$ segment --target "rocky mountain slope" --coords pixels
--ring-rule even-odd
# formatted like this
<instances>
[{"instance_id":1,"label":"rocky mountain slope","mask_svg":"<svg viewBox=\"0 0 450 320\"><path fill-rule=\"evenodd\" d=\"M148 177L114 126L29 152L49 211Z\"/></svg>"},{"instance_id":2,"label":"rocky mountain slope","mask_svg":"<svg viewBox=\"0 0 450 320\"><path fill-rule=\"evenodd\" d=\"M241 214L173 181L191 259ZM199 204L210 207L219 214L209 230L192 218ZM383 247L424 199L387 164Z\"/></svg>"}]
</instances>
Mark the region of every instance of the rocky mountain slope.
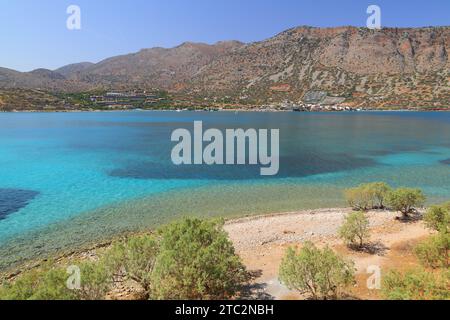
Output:
<instances>
[{"instance_id":1,"label":"rocky mountain slope","mask_svg":"<svg viewBox=\"0 0 450 320\"><path fill-rule=\"evenodd\" d=\"M81 72L85 70L94 65L93 63L89 62L83 62L81 63L71 64L60 68L54 71L64 76L65 77L69 77Z\"/></svg>"},{"instance_id":2,"label":"rocky mountain slope","mask_svg":"<svg viewBox=\"0 0 450 320\"><path fill-rule=\"evenodd\" d=\"M304 100L315 93L327 93L321 95L326 99L332 96L341 97L354 104L399 105L421 104L430 105L450 105L450 67L448 54L450 49L450 28L398 29L387 29L376 31L348 27L331 29L299 28L286 31L269 40L247 45L206 66L200 74L195 75L192 82L197 89L228 94L232 95L236 93L262 101L268 99L280 100L286 97L292 100Z\"/></svg>"},{"instance_id":3,"label":"rocky mountain slope","mask_svg":"<svg viewBox=\"0 0 450 320\"><path fill-rule=\"evenodd\" d=\"M237 103L248 104L260 104L285 101L332 104L337 103L355 106L390 107L450 107L450 27L437 27L406 29L389 28L378 30L351 27L325 28L298 27L281 33L272 38L260 42L245 44L235 41L218 43L214 45L186 43L171 49L158 48L144 49L137 53L111 58L96 64L81 64L68 66L55 71L40 70L29 73L20 73L6 69L0 69L0 87L47 88L53 90L82 90L101 87L110 89L143 88L157 88L171 91L187 97L216 100L225 97Z\"/></svg>"}]
</instances>

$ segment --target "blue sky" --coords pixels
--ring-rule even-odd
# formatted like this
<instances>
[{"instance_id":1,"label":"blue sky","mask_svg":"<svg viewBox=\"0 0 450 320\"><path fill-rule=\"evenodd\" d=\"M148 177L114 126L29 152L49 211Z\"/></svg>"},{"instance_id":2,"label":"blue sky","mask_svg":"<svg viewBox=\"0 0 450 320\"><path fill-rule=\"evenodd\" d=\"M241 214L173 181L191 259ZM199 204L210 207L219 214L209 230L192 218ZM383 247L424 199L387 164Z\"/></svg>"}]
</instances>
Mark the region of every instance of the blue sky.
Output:
<instances>
[{"instance_id":1,"label":"blue sky","mask_svg":"<svg viewBox=\"0 0 450 320\"><path fill-rule=\"evenodd\" d=\"M134 52L144 48L157 46L172 47L186 41L213 43L218 41L234 39L246 42L263 40L293 26L306 25L323 27L349 25L365 26L367 18L366 10L369 4L378 4L382 10L382 26L411 27L437 25L450 25L450 0L444 0L263 0L69 0L0 0L0 66L25 71L41 67L52 69L71 63L85 61L97 62L107 57ZM70 31L66 28L67 13L65 9L72 4L78 5L81 9L82 30Z\"/></svg>"}]
</instances>

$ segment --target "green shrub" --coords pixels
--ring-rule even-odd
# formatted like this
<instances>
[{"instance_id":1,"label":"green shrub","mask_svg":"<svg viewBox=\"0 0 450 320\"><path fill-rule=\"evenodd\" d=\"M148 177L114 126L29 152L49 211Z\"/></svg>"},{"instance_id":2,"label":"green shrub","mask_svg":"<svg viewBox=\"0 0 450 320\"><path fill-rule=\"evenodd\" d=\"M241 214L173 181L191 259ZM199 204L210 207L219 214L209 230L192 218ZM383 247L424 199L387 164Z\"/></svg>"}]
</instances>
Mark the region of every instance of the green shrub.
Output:
<instances>
[{"instance_id":1,"label":"green shrub","mask_svg":"<svg viewBox=\"0 0 450 320\"><path fill-rule=\"evenodd\" d=\"M205 221L197 219L186 219L180 222L173 223L160 231L161 239L160 253L158 257L153 279L155 285L154 298L175 300L184 299L192 300L221 299L227 299L233 297L247 279L247 273L240 259L235 253L234 248L223 228L223 222Z\"/></svg>"},{"instance_id":2,"label":"green shrub","mask_svg":"<svg viewBox=\"0 0 450 320\"><path fill-rule=\"evenodd\" d=\"M28 271L17 278L14 282L5 284L0 291L0 300L73 300L77 298L76 292L67 288L66 283L68 276L65 269L59 268L50 268L49 266L45 266L39 269Z\"/></svg>"},{"instance_id":3,"label":"green shrub","mask_svg":"<svg viewBox=\"0 0 450 320\"><path fill-rule=\"evenodd\" d=\"M384 276L382 288L382 292L385 298L391 300L446 300L450 299L450 290L448 290L450 283L449 271L443 272L439 274L430 273L425 270L416 270L414 271L410 271L403 274L393 270Z\"/></svg>"},{"instance_id":4,"label":"green shrub","mask_svg":"<svg viewBox=\"0 0 450 320\"><path fill-rule=\"evenodd\" d=\"M103 261L96 262L83 262L79 264L81 275L81 280L80 289L75 291L76 295L76 299L85 300L104 300L107 294L112 287L113 283L112 275L110 273L108 269Z\"/></svg>"},{"instance_id":5,"label":"green shrub","mask_svg":"<svg viewBox=\"0 0 450 320\"><path fill-rule=\"evenodd\" d=\"M307 293L315 300L320 299L337 298L342 294L342 290L354 283L354 273L355 271L353 263L345 260L337 255L328 247L322 250L317 248L312 243L308 242L298 251L293 248L289 248L281 263L279 275L280 280L291 290L296 290L303 294Z\"/></svg>"},{"instance_id":6,"label":"green shrub","mask_svg":"<svg viewBox=\"0 0 450 320\"><path fill-rule=\"evenodd\" d=\"M348 215L345 218L344 224L340 227L339 231L339 235L345 242L349 246L359 246L359 248L363 247L364 243L368 240L370 236L370 232L369 228L370 224L369 220L367 216L364 212L353 212Z\"/></svg>"},{"instance_id":7,"label":"green shrub","mask_svg":"<svg viewBox=\"0 0 450 320\"><path fill-rule=\"evenodd\" d=\"M448 233L450 226L450 202L440 205L431 207L424 216L424 220L428 228L438 231Z\"/></svg>"},{"instance_id":8,"label":"green shrub","mask_svg":"<svg viewBox=\"0 0 450 320\"><path fill-rule=\"evenodd\" d=\"M158 253L159 253L159 244L155 237L150 235L146 235L142 236L136 236L122 242L116 243L106 254L104 258L107 267L113 275L122 275L136 282L141 285L144 291L144 298L147 299L151 296L152 290L152 279Z\"/></svg>"},{"instance_id":9,"label":"green shrub","mask_svg":"<svg viewBox=\"0 0 450 320\"><path fill-rule=\"evenodd\" d=\"M433 236L429 239L420 244L415 248L415 252L417 256L423 265L427 267L436 268L441 268L439 267L448 268L450 265L449 253L450 249L450 234L441 232L437 235Z\"/></svg>"},{"instance_id":10,"label":"green shrub","mask_svg":"<svg viewBox=\"0 0 450 320\"><path fill-rule=\"evenodd\" d=\"M392 190L392 188L387 184L383 182L374 182L376 183L371 183L366 185L366 187L371 195L372 197L372 201L374 208L378 208L383 209L385 208L385 202L389 194Z\"/></svg>"},{"instance_id":11,"label":"green shrub","mask_svg":"<svg viewBox=\"0 0 450 320\"><path fill-rule=\"evenodd\" d=\"M408 217L409 214L413 212L414 209L420 206L424 205L426 198L423 193L420 189L400 188L390 192L388 196L388 202L391 208L402 213L404 217Z\"/></svg>"},{"instance_id":12,"label":"green shrub","mask_svg":"<svg viewBox=\"0 0 450 320\"><path fill-rule=\"evenodd\" d=\"M379 208L381 209L385 207L385 201L388 195L391 190L390 186L383 182L373 182L375 183L362 184L355 188L347 189L345 192L345 197L350 206L356 210L361 211L366 211L370 209L374 209Z\"/></svg>"},{"instance_id":13,"label":"green shrub","mask_svg":"<svg viewBox=\"0 0 450 320\"><path fill-rule=\"evenodd\" d=\"M361 186L354 188L348 189L344 191L345 197L348 203L354 210L361 211L366 211L372 208L373 206L373 201L372 196L364 186L365 185L361 185Z\"/></svg>"},{"instance_id":14,"label":"green shrub","mask_svg":"<svg viewBox=\"0 0 450 320\"><path fill-rule=\"evenodd\" d=\"M65 268L61 267L52 267L48 264L38 269L28 271L19 276L15 281L5 283L0 290L0 300L97 300L104 299L107 293L110 288L111 282L107 272L103 265L99 263L84 262L79 265L81 283L79 289L68 289L67 282L70 276Z\"/></svg>"}]
</instances>

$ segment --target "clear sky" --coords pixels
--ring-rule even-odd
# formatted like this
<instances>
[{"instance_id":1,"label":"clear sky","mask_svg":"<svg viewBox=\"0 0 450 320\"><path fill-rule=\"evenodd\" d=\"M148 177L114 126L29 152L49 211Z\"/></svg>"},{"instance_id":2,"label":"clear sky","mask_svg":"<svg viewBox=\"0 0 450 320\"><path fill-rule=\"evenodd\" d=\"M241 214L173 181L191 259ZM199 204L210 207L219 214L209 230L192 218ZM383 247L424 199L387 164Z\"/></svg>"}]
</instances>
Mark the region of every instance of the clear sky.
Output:
<instances>
[{"instance_id":1,"label":"clear sky","mask_svg":"<svg viewBox=\"0 0 450 320\"><path fill-rule=\"evenodd\" d=\"M367 18L366 10L369 4L379 5L382 10L382 25L400 27L435 26L450 25L450 0L250 0L53 0L0 0L0 66L25 71L41 67L52 69L71 63L86 61L95 62L116 55L129 53L154 46L173 47L185 41L213 43L223 40L239 40L245 42L262 40L294 26L307 25L323 27L348 25L365 26ZM69 31L66 27L67 7L73 3L81 8L81 30Z\"/></svg>"}]
</instances>

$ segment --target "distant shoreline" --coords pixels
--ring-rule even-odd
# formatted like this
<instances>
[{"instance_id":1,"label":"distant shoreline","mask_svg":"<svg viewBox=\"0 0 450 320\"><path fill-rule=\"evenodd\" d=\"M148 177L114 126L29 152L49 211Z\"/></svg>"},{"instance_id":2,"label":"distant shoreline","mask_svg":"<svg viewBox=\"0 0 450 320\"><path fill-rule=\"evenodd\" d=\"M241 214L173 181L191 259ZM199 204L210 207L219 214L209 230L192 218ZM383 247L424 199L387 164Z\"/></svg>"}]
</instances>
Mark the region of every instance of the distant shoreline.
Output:
<instances>
[{"instance_id":1,"label":"distant shoreline","mask_svg":"<svg viewBox=\"0 0 450 320\"><path fill-rule=\"evenodd\" d=\"M203 110L173 110L145 109L135 110L137 109L119 110L50 110L46 111L42 110L30 110L10 111L6 111L0 110L0 113L9 113L13 114L20 113L41 113L45 114L56 113L116 113L137 112L135 113L144 112L165 112L180 113L182 112L187 113L204 112L229 113L233 112L254 113L314 113L318 114L325 113L323 114L332 113L355 113L384 112L437 112L435 113L444 112L450 112L450 108L446 109L438 110L428 110L420 109L416 110L404 109L382 109L378 110L374 109L369 110L349 111L301 111L279 110L262 110L240 109L214 110L215 111Z\"/></svg>"}]
</instances>

